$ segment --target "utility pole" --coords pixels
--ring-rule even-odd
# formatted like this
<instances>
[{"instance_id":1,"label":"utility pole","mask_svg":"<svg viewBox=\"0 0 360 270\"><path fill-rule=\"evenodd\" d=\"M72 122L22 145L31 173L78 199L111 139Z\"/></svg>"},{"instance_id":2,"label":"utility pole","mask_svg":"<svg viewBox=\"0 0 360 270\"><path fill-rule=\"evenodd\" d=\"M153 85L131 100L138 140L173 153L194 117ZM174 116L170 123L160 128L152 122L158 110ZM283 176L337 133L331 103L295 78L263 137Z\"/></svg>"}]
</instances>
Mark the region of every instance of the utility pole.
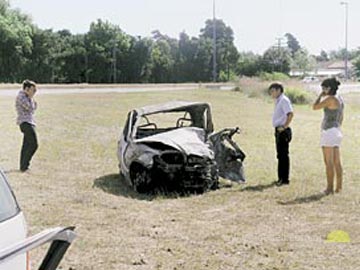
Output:
<instances>
[{"instance_id":1,"label":"utility pole","mask_svg":"<svg viewBox=\"0 0 360 270\"><path fill-rule=\"evenodd\" d=\"M282 37L278 37L280 38L276 38L277 42L277 46L276 46L278 50L278 57L277 61L279 65L280 69L280 72L283 72L282 57L281 53L282 51L281 52L282 43L284 38Z\"/></svg>"},{"instance_id":2,"label":"utility pole","mask_svg":"<svg viewBox=\"0 0 360 270\"><path fill-rule=\"evenodd\" d=\"M349 78L348 73L348 2L340 2L340 4L345 6L345 57L344 61L345 69L345 80L347 80Z\"/></svg>"},{"instance_id":3,"label":"utility pole","mask_svg":"<svg viewBox=\"0 0 360 270\"><path fill-rule=\"evenodd\" d=\"M217 66L216 59L216 54L217 56L216 49L216 24L215 7L215 0L213 0L213 81L215 82L217 81L217 77L216 66Z\"/></svg>"},{"instance_id":4,"label":"utility pole","mask_svg":"<svg viewBox=\"0 0 360 270\"><path fill-rule=\"evenodd\" d=\"M89 78L88 65L88 53L86 50L85 57L85 82L87 83L89 82Z\"/></svg>"},{"instance_id":5,"label":"utility pole","mask_svg":"<svg viewBox=\"0 0 360 270\"><path fill-rule=\"evenodd\" d=\"M113 76L113 83L116 83L117 81L117 69L116 54L116 44L114 40L114 42L112 54L113 62L112 60Z\"/></svg>"}]
</instances>

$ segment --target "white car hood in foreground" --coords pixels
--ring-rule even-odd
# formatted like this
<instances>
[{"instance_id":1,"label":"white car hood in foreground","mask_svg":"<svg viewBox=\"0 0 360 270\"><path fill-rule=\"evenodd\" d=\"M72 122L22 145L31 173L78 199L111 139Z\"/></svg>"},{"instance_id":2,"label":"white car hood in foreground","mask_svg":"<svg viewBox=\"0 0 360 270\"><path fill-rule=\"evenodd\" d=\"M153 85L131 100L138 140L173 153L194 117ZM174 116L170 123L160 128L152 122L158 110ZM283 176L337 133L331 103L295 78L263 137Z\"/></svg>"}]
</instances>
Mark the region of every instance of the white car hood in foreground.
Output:
<instances>
[{"instance_id":1,"label":"white car hood in foreground","mask_svg":"<svg viewBox=\"0 0 360 270\"><path fill-rule=\"evenodd\" d=\"M140 139L136 140L137 144L138 143L159 142L172 147L188 155L206 156L207 157L214 158L214 152L209 148L209 144L206 142L205 144L205 131L202 129L194 127L184 127L173 130L150 136Z\"/></svg>"}]
</instances>

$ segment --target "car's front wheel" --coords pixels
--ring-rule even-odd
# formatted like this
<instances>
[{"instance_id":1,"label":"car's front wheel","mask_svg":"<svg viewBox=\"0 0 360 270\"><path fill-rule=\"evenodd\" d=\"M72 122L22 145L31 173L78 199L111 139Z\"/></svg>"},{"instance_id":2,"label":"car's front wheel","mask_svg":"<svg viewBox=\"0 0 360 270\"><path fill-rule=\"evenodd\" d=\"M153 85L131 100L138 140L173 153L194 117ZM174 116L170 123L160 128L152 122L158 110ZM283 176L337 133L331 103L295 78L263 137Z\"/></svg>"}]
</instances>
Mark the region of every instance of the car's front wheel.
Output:
<instances>
[{"instance_id":1,"label":"car's front wheel","mask_svg":"<svg viewBox=\"0 0 360 270\"><path fill-rule=\"evenodd\" d=\"M130 173L132 184L135 190L136 191L140 193L145 193L150 191L151 187L151 175L149 170L143 166L139 164L135 164L131 169Z\"/></svg>"}]
</instances>

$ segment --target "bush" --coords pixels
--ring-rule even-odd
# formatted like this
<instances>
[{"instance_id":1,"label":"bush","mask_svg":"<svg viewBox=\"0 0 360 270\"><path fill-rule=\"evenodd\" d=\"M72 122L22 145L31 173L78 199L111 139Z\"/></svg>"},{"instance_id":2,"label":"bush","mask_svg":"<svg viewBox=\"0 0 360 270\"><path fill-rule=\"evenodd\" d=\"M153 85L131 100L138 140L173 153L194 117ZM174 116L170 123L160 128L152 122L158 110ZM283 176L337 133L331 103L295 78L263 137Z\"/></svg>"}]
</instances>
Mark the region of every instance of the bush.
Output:
<instances>
[{"instance_id":1,"label":"bush","mask_svg":"<svg viewBox=\"0 0 360 270\"><path fill-rule=\"evenodd\" d=\"M307 104L311 102L312 101L312 97L309 92L303 89L295 87L289 87L285 89L285 93L287 97L291 100L292 103L297 104Z\"/></svg>"},{"instance_id":2,"label":"bush","mask_svg":"<svg viewBox=\"0 0 360 270\"><path fill-rule=\"evenodd\" d=\"M233 91L238 92L243 92L241 88L239 87L241 86L236 86L233 90Z\"/></svg>"},{"instance_id":3,"label":"bush","mask_svg":"<svg viewBox=\"0 0 360 270\"><path fill-rule=\"evenodd\" d=\"M268 87L268 83L266 83L258 78L252 77L240 77L242 78L238 78L238 80L234 81L234 83L235 87L233 91L236 92L240 92L251 98L262 98L265 96L269 96L267 88Z\"/></svg>"},{"instance_id":4,"label":"bush","mask_svg":"<svg viewBox=\"0 0 360 270\"><path fill-rule=\"evenodd\" d=\"M266 72L260 72L259 75L260 79L264 81L284 81L289 79L289 76L283 73L277 72L270 73Z\"/></svg>"},{"instance_id":5,"label":"bush","mask_svg":"<svg viewBox=\"0 0 360 270\"><path fill-rule=\"evenodd\" d=\"M268 92L269 82L266 82L258 78L253 78L243 77L233 83L236 85L234 91L241 92L247 96L251 98L263 98L270 99L271 97ZM285 93L289 98L293 104L307 104L311 103L314 99L314 95L302 87L301 84L288 80L288 82L284 85L285 89Z\"/></svg>"},{"instance_id":6,"label":"bush","mask_svg":"<svg viewBox=\"0 0 360 270\"><path fill-rule=\"evenodd\" d=\"M219 76L219 81L222 82L233 81L237 79L237 76L234 71L231 70L228 75L227 71L226 73L225 71L221 70Z\"/></svg>"}]
</instances>

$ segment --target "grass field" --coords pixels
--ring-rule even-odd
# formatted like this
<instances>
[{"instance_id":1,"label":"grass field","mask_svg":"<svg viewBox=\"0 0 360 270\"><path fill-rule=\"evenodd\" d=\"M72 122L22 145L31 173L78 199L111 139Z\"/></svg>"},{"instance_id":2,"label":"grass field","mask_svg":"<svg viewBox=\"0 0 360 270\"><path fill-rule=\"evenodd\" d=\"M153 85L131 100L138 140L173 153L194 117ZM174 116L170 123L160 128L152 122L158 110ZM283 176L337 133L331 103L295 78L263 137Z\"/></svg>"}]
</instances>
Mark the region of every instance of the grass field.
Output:
<instances>
[{"instance_id":1,"label":"grass field","mask_svg":"<svg viewBox=\"0 0 360 270\"><path fill-rule=\"evenodd\" d=\"M28 222L30 235L49 227L75 225L78 237L66 255L61 268L69 270L154 269L174 270L231 269L360 269L359 247L360 241L360 174L359 165L360 95L345 95L346 107L343 130L345 135L342 147L344 174L344 188L341 194L324 197L320 194L326 183L321 151L319 145L320 124L322 112L314 111L307 105L295 106L295 116L293 122L293 140L290 147L291 157L291 186L277 188L271 184L276 178L276 167L275 150L271 118L273 107L272 100L264 98L249 98L240 92L202 90L132 94L106 94L40 95L37 99L39 108L36 114L38 136L40 147L33 160L30 174L22 174L17 171L22 137L15 123L14 97L1 97L0 166L6 171ZM194 100L211 102L215 129L238 126L243 130L235 139L246 153L245 167L248 181L246 185L229 185L224 181L221 189L203 194L185 197L147 196L137 194L119 180L116 153L118 135L127 113L131 108L171 100ZM328 232L339 229L348 232L352 243L325 243ZM41 257L43 250L31 252L32 261L37 261Z\"/></svg>"}]
</instances>

